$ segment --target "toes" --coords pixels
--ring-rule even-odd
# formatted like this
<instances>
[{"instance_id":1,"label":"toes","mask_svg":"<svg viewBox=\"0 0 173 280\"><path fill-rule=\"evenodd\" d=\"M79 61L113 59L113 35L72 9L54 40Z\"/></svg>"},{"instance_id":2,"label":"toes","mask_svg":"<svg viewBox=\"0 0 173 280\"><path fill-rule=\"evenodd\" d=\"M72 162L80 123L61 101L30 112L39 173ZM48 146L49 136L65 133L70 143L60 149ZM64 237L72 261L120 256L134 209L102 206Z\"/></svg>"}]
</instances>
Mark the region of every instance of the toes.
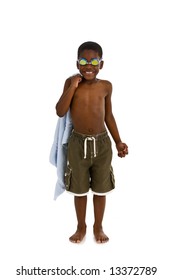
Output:
<instances>
[{"instance_id":1,"label":"toes","mask_svg":"<svg viewBox=\"0 0 173 280\"><path fill-rule=\"evenodd\" d=\"M109 238L104 238L106 239L97 239L96 242L99 243L105 243L109 241Z\"/></svg>"},{"instance_id":2,"label":"toes","mask_svg":"<svg viewBox=\"0 0 173 280\"><path fill-rule=\"evenodd\" d=\"M96 242L100 244L101 243L105 243L109 241L109 238L105 235L103 231L102 231L98 233L95 233L95 238Z\"/></svg>"},{"instance_id":3,"label":"toes","mask_svg":"<svg viewBox=\"0 0 173 280\"><path fill-rule=\"evenodd\" d=\"M72 237L68 239L73 243L80 243L82 241L78 238L77 240L75 237Z\"/></svg>"},{"instance_id":4,"label":"toes","mask_svg":"<svg viewBox=\"0 0 173 280\"><path fill-rule=\"evenodd\" d=\"M83 232L81 233L77 231L74 235L73 235L68 239L73 243L81 243L83 240L85 236L85 233Z\"/></svg>"}]
</instances>

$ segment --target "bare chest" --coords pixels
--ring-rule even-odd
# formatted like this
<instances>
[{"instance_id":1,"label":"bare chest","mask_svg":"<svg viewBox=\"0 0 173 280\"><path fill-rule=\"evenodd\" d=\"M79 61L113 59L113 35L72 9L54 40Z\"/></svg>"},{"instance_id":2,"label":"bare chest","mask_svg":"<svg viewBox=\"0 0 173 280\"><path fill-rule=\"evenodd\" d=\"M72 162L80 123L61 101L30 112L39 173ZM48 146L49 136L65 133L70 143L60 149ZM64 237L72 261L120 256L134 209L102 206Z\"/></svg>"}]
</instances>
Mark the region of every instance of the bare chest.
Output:
<instances>
[{"instance_id":1,"label":"bare chest","mask_svg":"<svg viewBox=\"0 0 173 280\"><path fill-rule=\"evenodd\" d=\"M73 103L79 104L85 106L91 106L92 108L92 104L94 106L101 104L105 101L106 93L105 89L102 88L98 86L99 87L84 87L80 86L76 91L73 99Z\"/></svg>"}]
</instances>

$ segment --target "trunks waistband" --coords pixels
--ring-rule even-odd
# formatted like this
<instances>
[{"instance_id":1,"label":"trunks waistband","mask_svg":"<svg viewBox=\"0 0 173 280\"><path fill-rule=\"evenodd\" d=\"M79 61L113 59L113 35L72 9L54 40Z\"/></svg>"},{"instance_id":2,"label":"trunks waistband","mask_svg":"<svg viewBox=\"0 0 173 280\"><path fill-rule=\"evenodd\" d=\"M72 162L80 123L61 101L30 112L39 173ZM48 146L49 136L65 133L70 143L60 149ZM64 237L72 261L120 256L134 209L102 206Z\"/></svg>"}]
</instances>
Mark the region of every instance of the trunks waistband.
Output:
<instances>
[{"instance_id":1,"label":"trunks waistband","mask_svg":"<svg viewBox=\"0 0 173 280\"><path fill-rule=\"evenodd\" d=\"M98 156L97 155L96 148L96 141L100 141L108 136L107 131L104 132L99 134L91 135L90 135L79 133L73 130L72 134L73 136L83 140L84 142L84 159L88 158L87 157L87 145L88 141L91 141L93 144L94 157Z\"/></svg>"},{"instance_id":2,"label":"trunks waistband","mask_svg":"<svg viewBox=\"0 0 173 280\"><path fill-rule=\"evenodd\" d=\"M92 138L92 137L96 139L97 140L101 140L108 136L108 135L107 131L101 132L103 133L88 135L90 134L85 134L79 133L73 130L72 133L74 136L84 140L87 138Z\"/></svg>"}]
</instances>

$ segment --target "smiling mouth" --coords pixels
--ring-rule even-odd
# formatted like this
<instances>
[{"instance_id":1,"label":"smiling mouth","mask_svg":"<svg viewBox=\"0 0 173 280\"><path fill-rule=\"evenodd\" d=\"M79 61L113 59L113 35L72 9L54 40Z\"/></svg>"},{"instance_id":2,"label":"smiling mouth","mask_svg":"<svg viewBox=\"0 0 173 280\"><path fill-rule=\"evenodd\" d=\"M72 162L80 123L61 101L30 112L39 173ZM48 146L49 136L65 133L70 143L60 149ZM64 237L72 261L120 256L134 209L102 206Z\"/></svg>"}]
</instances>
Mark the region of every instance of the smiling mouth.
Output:
<instances>
[{"instance_id":1,"label":"smiling mouth","mask_svg":"<svg viewBox=\"0 0 173 280\"><path fill-rule=\"evenodd\" d=\"M93 74L93 72L91 71L87 71L84 73L89 74Z\"/></svg>"}]
</instances>

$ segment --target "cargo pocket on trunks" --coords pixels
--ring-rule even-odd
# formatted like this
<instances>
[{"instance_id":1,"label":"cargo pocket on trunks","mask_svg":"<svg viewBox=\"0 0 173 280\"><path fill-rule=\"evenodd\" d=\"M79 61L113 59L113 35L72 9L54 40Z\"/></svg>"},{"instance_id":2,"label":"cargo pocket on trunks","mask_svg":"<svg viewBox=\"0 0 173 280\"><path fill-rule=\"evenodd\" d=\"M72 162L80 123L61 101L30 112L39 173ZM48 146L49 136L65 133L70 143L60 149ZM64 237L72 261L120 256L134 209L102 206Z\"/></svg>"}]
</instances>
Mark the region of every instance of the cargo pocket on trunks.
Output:
<instances>
[{"instance_id":1,"label":"cargo pocket on trunks","mask_svg":"<svg viewBox=\"0 0 173 280\"><path fill-rule=\"evenodd\" d=\"M68 166L67 166L64 179L65 183L66 190L69 190L70 189L71 179L72 173L72 169Z\"/></svg>"},{"instance_id":2,"label":"cargo pocket on trunks","mask_svg":"<svg viewBox=\"0 0 173 280\"><path fill-rule=\"evenodd\" d=\"M112 186L112 188L115 188L115 178L112 166L111 165L110 171L110 175Z\"/></svg>"}]
</instances>

